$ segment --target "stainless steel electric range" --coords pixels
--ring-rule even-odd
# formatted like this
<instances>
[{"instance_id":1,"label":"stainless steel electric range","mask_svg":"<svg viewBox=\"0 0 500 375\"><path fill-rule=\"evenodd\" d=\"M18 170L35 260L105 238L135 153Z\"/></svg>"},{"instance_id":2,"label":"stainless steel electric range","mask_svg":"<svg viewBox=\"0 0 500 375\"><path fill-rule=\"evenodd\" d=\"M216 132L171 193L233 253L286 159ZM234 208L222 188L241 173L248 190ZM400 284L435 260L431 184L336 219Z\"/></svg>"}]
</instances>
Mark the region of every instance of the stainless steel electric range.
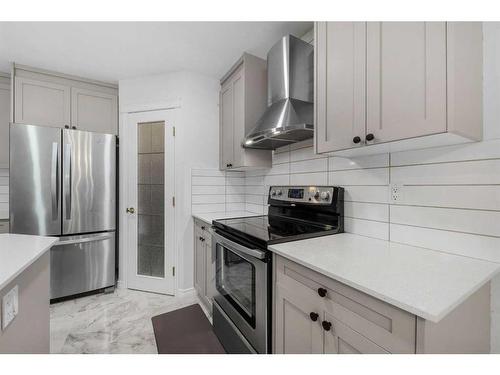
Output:
<instances>
[{"instance_id":1,"label":"stainless steel electric range","mask_svg":"<svg viewBox=\"0 0 500 375\"><path fill-rule=\"evenodd\" d=\"M228 353L271 353L272 273L272 254L268 249L268 245L339 233L343 232L343 188L331 186L274 186L269 188L268 203L268 215L217 220L213 220L213 247L216 258L216 294L214 298L213 323L216 334Z\"/></svg>"}]
</instances>

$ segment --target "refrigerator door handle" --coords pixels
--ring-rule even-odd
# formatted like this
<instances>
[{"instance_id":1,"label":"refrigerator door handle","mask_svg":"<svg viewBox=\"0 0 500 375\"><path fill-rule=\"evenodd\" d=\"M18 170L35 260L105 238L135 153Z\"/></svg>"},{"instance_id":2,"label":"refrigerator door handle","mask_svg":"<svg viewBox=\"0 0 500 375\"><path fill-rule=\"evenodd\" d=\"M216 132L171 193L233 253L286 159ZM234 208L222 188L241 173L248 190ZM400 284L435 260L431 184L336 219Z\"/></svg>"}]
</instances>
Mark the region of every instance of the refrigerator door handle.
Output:
<instances>
[{"instance_id":1,"label":"refrigerator door handle","mask_svg":"<svg viewBox=\"0 0 500 375\"><path fill-rule=\"evenodd\" d=\"M58 212L58 187L59 189L58 178L59 171L58 164L58 151L59 145L57 142L53 142L52 145L51 173L51 191L52 213L52 219L56 221L59 215Z\"/></svg>"},{"instance_id":2,"label":"refrigerator door handle","mask_svg":"<svg viewBox=\"0 0 500 375\"><path fill-rule=\"evenodd\" d=\"M62 246L72 244L77 244L91 242L101 241L113 238L115 235L113 231L112 233L108 233L96 235L80 236L75 236L78 238L71 238L67 240L61 240L57 242L53 245L54 247L58 246Z\"/></svg>"},{"instance_id":3,"label":"refrigerator door handle","mask_svg":"<svg viewBox=\"0 0 500 375\"><path fill-rule=\"evenodd\" d=\"M71 177L72 172L72 168L71 163L72 165L71 154L71 144L65 144L64 167L64 184L65 206L65 219L70 221L71 217L71 203L72 175Z\"/></svg>"}]
</instances>

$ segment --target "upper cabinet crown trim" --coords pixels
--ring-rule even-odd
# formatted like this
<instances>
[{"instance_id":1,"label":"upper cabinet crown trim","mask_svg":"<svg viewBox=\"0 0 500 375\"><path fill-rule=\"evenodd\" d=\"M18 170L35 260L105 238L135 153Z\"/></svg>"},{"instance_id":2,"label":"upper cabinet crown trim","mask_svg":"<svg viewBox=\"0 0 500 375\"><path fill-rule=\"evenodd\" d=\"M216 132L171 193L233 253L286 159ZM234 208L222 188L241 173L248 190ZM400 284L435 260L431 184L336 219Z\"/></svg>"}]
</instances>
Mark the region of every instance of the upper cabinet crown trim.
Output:
<instances>
[{"instance_id":1,"label":"upper cabinet crown trim","mask_svg":"<svg viewBox=\"0 0 500 375\"><path fill-rule=\"evenodd\" d=\"M16 63L13 63L13 70L20 70L47 75L55 77L62 78L74 81L79 81L85 83L106 87L114 89L118 89L118 84L114 83L97 80L90 79L78 76L61 73L49 70L42 69Z\"/></svg>"}]
</instances>

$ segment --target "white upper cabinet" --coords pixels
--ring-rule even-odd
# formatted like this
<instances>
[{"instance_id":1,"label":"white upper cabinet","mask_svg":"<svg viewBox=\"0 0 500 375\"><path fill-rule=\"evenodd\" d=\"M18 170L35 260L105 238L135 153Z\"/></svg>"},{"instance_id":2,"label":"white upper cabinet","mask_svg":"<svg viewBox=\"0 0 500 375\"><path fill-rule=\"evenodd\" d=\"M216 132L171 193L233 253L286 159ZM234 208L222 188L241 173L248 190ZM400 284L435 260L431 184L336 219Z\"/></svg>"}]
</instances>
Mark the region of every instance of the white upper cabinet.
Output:
<instances>
[{"instance_id":1,"label":"white upper cabinet","mask_svg":"<svg viewBox=\"0 0 500 375\"><path fill-rule=\"evenodd\" d=\"M446 24L442 22L368 22L367 27L366 101L367 105L366 133L374 135L374 142L385 142L445 132L446 128Z\"/></svg>"},{"instance_id":2,"label":"white upper cabinet","mask_svg":"<svg viewBox=\"0 0 500 375\"><path fill-rule=\"evenodd\" d=\"M14 117L16 123L41 125L57 127L70 126L70 87L55 83L22 77L16 77L14 90L15 112Z\"/></svg>"},{"instance_id":3,"label":"white upper cabinet","mask_svg":"<svg viewBox=\"0 0 500 375\"><path fill-rule=\"evenodd\" d=\"M0 168L9 168L9 132L10 110L10 82L9 78L0 75Z\"/></svg>"},{"instance_id":4,"label":"white upper cabinet","mask_svg":"<svg viewBox=\"0 0 500 375\"><path fill-rule=\"evenodd\" d=\"M443 22L318 22L315 26L316 65L315 78L316 152L333 152L337 155L348 156L398 151L460 143L482 139L482 23L460 22L447 23Z\"/></svg>"},{"instance_id":5,"label":"white upper cabinet","mask_svg":"<svg viewBox=\"0 0 500 375\"><path fill-rule=\"evenodd\" d=\"M220 103L220 170L238 169L242 170L256 168L271 168L271 150L246 149L241 146L246 134L253 128L267 107L267 92L266 61L254 56L245 53L242 57L221 80Z\"/></svg>"},{"instance_id":6,"label":"white upper cabinet","mask_svg":"<svg viewBox=\"0 0 500 375\"><path fill-rule=\"evenodd\" d=\"M117 134L118 117L118 109L117 96L97 91L78 88L71 88L71 125L79 129L84 129L88 131L100 132L104 133Z\"/></svg>"},{"instance_id":7,"label":"white upper cabinet","mask_svg":"<svg viewBox=\"0 0 500 375\"><path fill-rule=\"evenodd\" d=\"M318 152L328 152L350 148L356 145L361 145L361 137L358 143L354 138L363 136L365 132L365 80L366 58L366 23L360 22L321 22L316 25L316 84L315 113L315 135Z\"/></svg>"},{"instance_id":8,"label":"white upper cabinet","mask_svg":"<svg viewBox=\"0 0 500 375\"><path fill-rule=\"evenodd\" d=\"M118 89L112 85L45 71L18 65L14 65L14 123L56 127L64 127L95 132L114 134L118 134Z\"/></svg>"}]
</instances>

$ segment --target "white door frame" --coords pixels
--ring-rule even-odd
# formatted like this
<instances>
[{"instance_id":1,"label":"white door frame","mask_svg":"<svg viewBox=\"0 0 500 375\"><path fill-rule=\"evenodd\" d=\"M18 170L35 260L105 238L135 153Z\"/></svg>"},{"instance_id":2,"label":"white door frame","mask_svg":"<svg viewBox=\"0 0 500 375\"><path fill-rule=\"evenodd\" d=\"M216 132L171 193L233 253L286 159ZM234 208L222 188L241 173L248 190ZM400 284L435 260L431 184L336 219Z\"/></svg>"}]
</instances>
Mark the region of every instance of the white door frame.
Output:
<instances>
[{"instance_id":1,"label":"white door frame","mask_svg":"<svg viewBox=\"0 0 500 375\"><path fill-rule=\"evenodd\" d=\"M140 106L136 108L129 107L125 113L121 113L120 130L120 146L119 150L120 162L120 175L119 179L120 189L119 217L120 223L119 241L120 247L120 286L128 288L129 284L130 257L133 250L132 246L137 246L137 244L130 244L128 227L131 216L125 211L128 206L130 179L129 172L131 163L135 161L136 155L131 152L131 145L126 146L128 139L131 139L131 131L137 132L137 128L134 122L134 118L140 118L140 122L144 122L165 121L165 131L171 131L177 121L180 104L179 102L175 102L168 105L159 106L155 108L151 106ZM177 270L179 269L178 264L179 254L176 246L175 213L175 207L170 207L170 220L173 221L172 233L165 233L169 242L165 241L165 271L167 276L173 266ZM175 196L175 168L172 170L166 170L165 179L172 178L172 188L170 192L167 188L167 184L165 184L165 209L172 201L172 196ZM177 289L178 271L173 278L173 287L168 289L168 294L177 295ZM138 145L133 145L134 151ZM137 215L135 215L135 221L137 224ZM169 163L165 163L166 168ZM167 219L164 224L168 224ZM131 126L133 123L135 127Z\"/></svg>"}]
</instances>

